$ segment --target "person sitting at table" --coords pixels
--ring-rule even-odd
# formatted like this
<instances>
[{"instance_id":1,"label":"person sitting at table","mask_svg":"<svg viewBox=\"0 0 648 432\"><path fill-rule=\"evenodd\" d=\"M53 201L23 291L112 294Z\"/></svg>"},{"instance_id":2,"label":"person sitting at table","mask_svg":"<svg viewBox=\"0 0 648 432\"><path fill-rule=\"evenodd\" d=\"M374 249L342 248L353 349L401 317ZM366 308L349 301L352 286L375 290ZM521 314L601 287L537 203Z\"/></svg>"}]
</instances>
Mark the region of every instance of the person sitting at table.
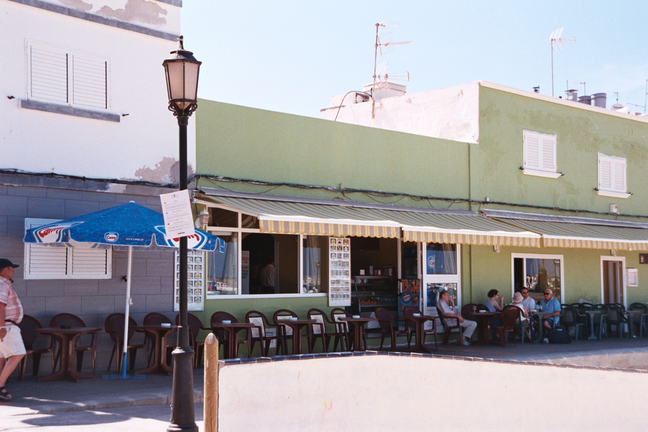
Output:
<instances>
[{"instance_id":1,"label":"person sitting at table","mask_svg":"<svg viewBox=\"0 0 648 432\"><path fill-rule=\"evenodd\" d=\"M559 317L561 313L561 305L559 301L553 297L552 289L546 289L544 292L544 299L540 302L540 306L544 312L544 314L542 317L542 324L545 329L549 331L553 330L559 323Z\"/></svg>"},{"instance_id":2,"label":"person sitting at table","mask_svg":"<svg viewBox=\"0 0 648 432\"><path fill-rule=\"evenodd\" d=\"M498 294L498 290L492 289L487 293L488 299L484 304L487 308L489 312L502 312L504 305L504 298Z\"/></svg>"},{"instance_id":3,"label":"person sitting at table","mask_svg":"<svg viewBox=\"0 0 648 432\"><path fill-rule=\"evenodd\" d=\"M459 314L456 311L453 300L450 296L448 291L445 290L441 292L438 304L446 318L453 318L457 319L461 327L463 327L463 334L464 338L463 345L468 346L471 344L471 337L478 324L474 321L465 319Z\"/></svg>"},{"instance_id":4,"label":"person sitting at table","mask_svg":"<svg viewBox=\"0 0 648 432\"><path fill-rule=\"evenodd\" d=\"M528 324L530 320L529 319L529 311L523 303L523 296L520 292L516 292L513 297L513 301L510 305L517 307L522 311L519 320L520 323L523 328L526 327L525 332L529 340L532 340L530 331L529 326L532 324Z\"/></svg>"},{"instance_id":5,"label":"person sitting at table","mask_svg":"<svg viewBox=\"0 0 648 432\"><path fill-rule=\"evenodd\" d=\"M529 296L529 291L528 287L523 287L520 292L523 298L522 303L527 309L530 312L537 309L536 303L534 299L533 298Z\"/></svg>"}]
</instances>

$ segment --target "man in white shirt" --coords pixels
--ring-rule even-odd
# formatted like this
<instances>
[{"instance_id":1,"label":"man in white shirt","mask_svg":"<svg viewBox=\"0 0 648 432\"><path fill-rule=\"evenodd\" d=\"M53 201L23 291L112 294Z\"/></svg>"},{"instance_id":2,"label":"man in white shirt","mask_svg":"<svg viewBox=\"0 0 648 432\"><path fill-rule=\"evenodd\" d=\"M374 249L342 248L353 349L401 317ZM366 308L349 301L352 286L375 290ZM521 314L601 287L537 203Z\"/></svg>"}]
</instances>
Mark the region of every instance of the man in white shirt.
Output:
<instances>
[{"instance_id":1,"label":"man in white shirt","mask_svg":"<svg viewBox=\"0 0 648 432\"><path fill-rule=\"evenodd\" d=\"M463 334L464 338L463 345L468 346L471 344L471 337L478 324L474 321L464 319L461 315L456 313L453 300L450 296L448 291L444 290L440 295L439 307L443 313L446 319L451 318L457 319L460 325L463 329Z\"/></svg>"},{"instance_id":2,"label":"man in white shirt","mask_svg":"<svg viewBox=\"0 0 648 432\"><path fill-rule=\"evenodd\" d=\"M259 274L259 278L261 282L261 286L260 293L264 294L273 293L275 292L275 275L276 273L274 264L274 260L269 263L261 270Z\"/></svg>"},{"instance_id":3,"label":"man in white shirt","mask_svg":"<svg viewBox=\"0 0 648 432\"><path fill-rule=\"evenodd\" d=\"M521 293L523 297L523 301L520 303L525 306L526 306L527 310L529 311L537 309L535 300L529 296L529 292L528 288L524 287L523 289L522 287Z\"/></svg>"}]
</instances>

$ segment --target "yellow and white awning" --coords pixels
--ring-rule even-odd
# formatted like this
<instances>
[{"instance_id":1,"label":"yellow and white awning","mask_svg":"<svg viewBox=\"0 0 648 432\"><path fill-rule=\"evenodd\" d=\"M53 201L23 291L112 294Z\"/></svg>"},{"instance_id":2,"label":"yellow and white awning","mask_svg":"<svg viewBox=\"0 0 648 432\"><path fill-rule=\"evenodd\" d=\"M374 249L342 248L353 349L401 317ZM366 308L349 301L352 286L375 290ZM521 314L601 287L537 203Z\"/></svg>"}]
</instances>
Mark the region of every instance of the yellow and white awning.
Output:
<instances>
[{"instance_id":1,"label":"yellow and white awning","mask_svg":"<svg viewBox=\"0 0 648 432\"><path fill-rule=\"evenodd\" d=\"M316 235L345 237L346 236L396 238L400 238L400 224L390 220L381 220L376 216L370 213L360 212L342 205L331 205L243 198L219 197L211 197L211 199L235 209L257 216L259 220L260 230L263 233Z\"/></svg>"},{"instance_id":2,"label":"yellow and white awning","mask_svg":"<svg viewBox=\"0 0 648 432\"><path fill-rule=\"evenodd\" d=\"M264 233L395 238L403 237L405 241L486 245L539 247L541 235L467 211L444 212L417 208L400 208L396 210L367 206L356 203L315 203L295 202L272 199L265 199L230 197L209 195L209 200L239 211L258 216L260 231Z\"/></svg>"},{"instance_id":3,"label":"yellow and white awning","mask_svg":"<svg viewBox=\"0 0 648 432\"><path fill-rule=\"evenodd\" d=\"M579 248L648 251L648 229L638 227L634 228L625 226L613 226L573 223L514 219L505 219L506 222L526 230L538 233L542 235L544 247Z\"/></svg>"}]
</instances>

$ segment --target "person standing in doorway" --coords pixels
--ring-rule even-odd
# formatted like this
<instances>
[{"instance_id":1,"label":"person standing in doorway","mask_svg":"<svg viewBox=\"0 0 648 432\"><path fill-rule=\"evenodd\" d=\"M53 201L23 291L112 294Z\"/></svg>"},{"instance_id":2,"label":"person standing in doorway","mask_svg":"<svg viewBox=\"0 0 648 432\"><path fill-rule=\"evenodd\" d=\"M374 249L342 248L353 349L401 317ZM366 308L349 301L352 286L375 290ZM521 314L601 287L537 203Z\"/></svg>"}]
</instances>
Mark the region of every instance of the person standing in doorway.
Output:
<instances>
[{"instance_id":1,"label":"person standing in doorway","mask_svg":"<svg viewBox=\"0 0 648 432\"><path fill-rule=\"evenodd\" d=\"M22 305L15 292L12 285L12 278L14 274L14 269L20 266L12 263L10 260L2 258L0 261L0 357L0 401L8 402L13 399L11 394L6 390L5 385L9 377L18 365L26 353L18 323L22 320L24 313Z\"/></svg>"}]
</instances>

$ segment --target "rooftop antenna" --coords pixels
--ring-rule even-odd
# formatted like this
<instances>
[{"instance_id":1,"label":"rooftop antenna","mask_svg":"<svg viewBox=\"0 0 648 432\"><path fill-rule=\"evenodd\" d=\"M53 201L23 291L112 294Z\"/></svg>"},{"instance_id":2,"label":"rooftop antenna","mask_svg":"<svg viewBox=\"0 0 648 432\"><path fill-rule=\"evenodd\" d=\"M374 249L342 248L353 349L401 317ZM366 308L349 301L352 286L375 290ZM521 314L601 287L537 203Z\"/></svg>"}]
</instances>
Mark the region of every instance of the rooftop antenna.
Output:
<instances>
[{"instance_id":1,"label":"rooftop antenna","mask_svg":"<svg viewBox=\"0 0 648 432\"><path fill-rule=\"evenodd\" d=\"M586 82L574 81L573 84L583 85L584 89L583 90L583 96L587 95L586 88Z\"/></svg>"},{"instance_id":2,"label":"rooftop antenna","mask_svg":"<svg viewBox=\"0 0 648 432\"><path fill-rule=\"evenodd\" d=\"M382 68L379 74L377 60L378 52L382 56L387 53L390 48L396 45L403 45L411 43L411 41L395 42L390 42L382 43L380 39L380 30L388 27L398 27L394 24L390 25L385 23L376 23L375 47L374 62L373 84L371 89L372 101L372 119L375 118L375 99L374 94L377 87L377 81L382 80L386 81L390 77L384 72L388 64L380 65ZM409 72L406 72L407 81L409 81ZM391 78L395 78L393 74ZM386 51L383 53L383 48Z\"/></svg>"},{"instance_id":3,"label":"rooftop antenna","mask_svg":"<svg viewBox=\"0 0 648 432\"><path fill-rule=\"evenodd\" d=\"M563 28L561 28L551 33L550 37L551 57L551 70L552 92L552 98L554 95L554 85L553 62L553 52L564 48L564 43L573 44L577 43L575 37L564 38L560 35L562 35Z\"/></svg>"}]
</instances>

